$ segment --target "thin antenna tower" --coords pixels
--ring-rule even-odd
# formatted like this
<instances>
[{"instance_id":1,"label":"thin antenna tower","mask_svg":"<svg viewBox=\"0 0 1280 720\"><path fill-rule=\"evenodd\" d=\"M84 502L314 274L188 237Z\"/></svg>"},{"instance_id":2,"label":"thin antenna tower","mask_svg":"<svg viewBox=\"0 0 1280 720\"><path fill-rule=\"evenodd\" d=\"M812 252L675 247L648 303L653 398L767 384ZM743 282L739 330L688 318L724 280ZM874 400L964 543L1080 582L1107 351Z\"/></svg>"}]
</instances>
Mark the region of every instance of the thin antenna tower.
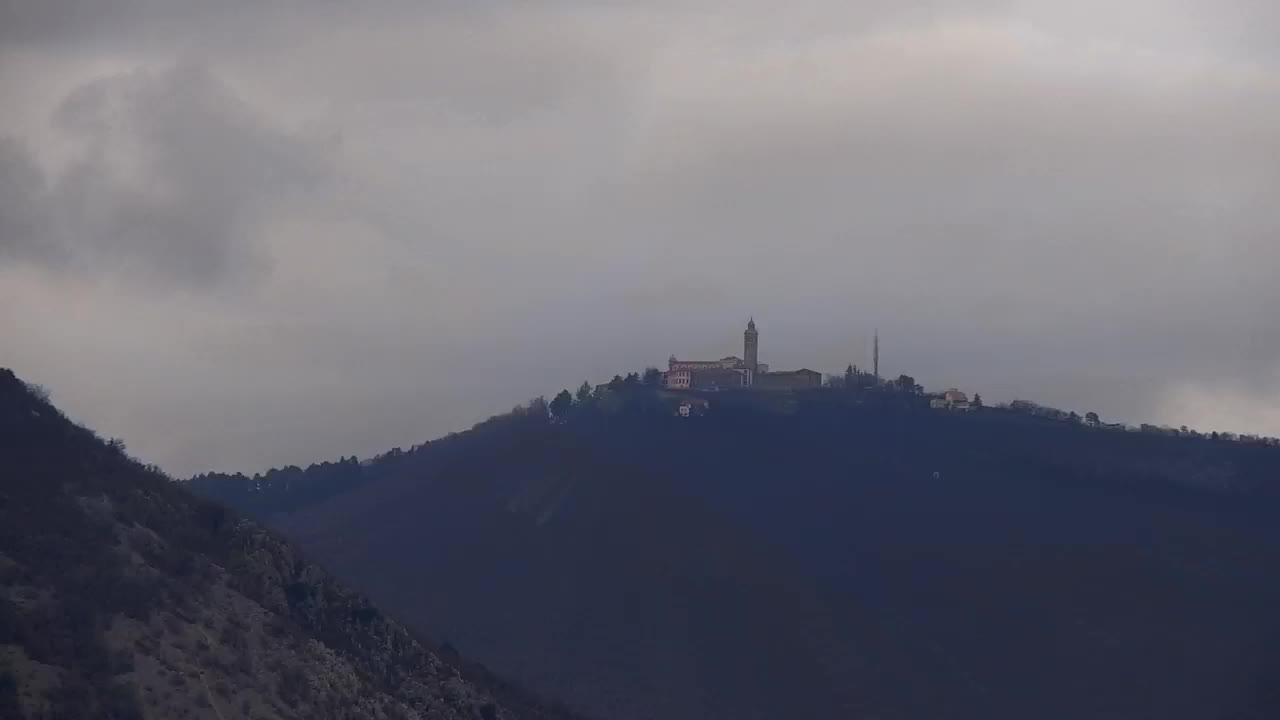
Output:
<instances>
[{"instance_id":1,"label":"thin antenna tower","mask_svg":"<svg viewBox=\"0 0 1280 720\"><path fill-rule=\"evenodd\" d=\"M873 351L873 371L874 377L878 379L880 377L879 372L879 352L878 329L876 329L874 334Z\"/></svg>"}]
</instances>

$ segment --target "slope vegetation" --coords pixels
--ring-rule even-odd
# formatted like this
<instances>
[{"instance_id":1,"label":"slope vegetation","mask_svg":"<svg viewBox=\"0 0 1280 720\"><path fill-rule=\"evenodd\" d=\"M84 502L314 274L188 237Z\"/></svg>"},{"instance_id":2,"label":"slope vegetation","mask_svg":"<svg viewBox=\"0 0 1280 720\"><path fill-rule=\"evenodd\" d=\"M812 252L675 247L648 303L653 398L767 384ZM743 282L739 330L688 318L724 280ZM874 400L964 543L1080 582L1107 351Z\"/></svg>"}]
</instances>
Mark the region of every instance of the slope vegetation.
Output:
<instances>
[{"instance_id":1,"label":"slope vegetation","mask_svg":"<svg viewBox=\"0 0 1280 720\"><path fill-rule=\"evenodd\" d=\"M1280 716L1280 577L1280 535L1276 447L1108 430L1006 410L987 409L965 415L923 409L917 401L826 391L767 396L718 394L704 417L679 418L641 389L632 403L584 404L550 422L543 407L491 420L470 431L361 465L347 460L347 479L316 494L306 488L311 469L292 471L288 493L242 476L203 477L204 489L231 499L274 494L263 515L389 609L513 678L612 718L837 718L1260 718Z\"/></svg>"},{"instance_id":2,"label":"slope vegetation","mask_svg":"<svg viewBox=\"0 0 1280 720\"><path fill-rule=\"evenodd\" d=\"M119 443L107 443L70 421L7 370L0 370L0 718L455 718L568 717L471 668L463 670L422 645L413 635L363 598L339 585L272 533L222 507L196 497L163 476L128 459Z\"/></svg>"}]
</instances>

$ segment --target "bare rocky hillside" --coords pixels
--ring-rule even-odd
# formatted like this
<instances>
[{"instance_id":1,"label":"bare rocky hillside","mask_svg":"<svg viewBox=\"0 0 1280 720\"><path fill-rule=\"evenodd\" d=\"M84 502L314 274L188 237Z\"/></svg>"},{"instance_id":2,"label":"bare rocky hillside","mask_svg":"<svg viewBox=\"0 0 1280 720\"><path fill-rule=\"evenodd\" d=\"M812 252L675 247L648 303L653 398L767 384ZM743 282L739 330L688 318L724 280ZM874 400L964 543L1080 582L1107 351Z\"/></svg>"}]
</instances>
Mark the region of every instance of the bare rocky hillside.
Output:
<instances>
[{"instance_id":1,"label":"bare rocky hillside","mask_svg":"<svg viewBox=\"0 0 1280 720\"><path fill-rule=\"evenodd\" d=\"M486 671L434 652L363 598L339 585L278 537L216 504L194 497L162 475L131 460L119 443L104 441L69 420L8 370L0 370L0 718L208 718L387 718L566 718L572 716L493 678Z\"/></svg>"}]
</instances>

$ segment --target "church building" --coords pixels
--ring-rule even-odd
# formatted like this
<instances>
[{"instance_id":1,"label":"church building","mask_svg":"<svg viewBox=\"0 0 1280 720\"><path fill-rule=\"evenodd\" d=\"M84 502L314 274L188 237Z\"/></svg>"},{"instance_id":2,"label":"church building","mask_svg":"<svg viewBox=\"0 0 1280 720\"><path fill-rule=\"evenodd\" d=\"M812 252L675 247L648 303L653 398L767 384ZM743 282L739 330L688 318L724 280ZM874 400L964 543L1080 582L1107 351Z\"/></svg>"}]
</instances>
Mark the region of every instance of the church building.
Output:
<instances>
[{"instance_id":1,"label":"church building","mask_svg":"<svg viewBox=\"0 0 1280 720\"><path fill-rule=\"evenodd\" d=\"M758 389L777 389L781 390L821 386L822 377L820 373L806 369L789 372L770 372L768 365L758 361L759 333L752 317L744 333L743 358L730 356L715 360L679 360L673 355L669 360L669 368L663 375L663 385L669 389L678 389L712 391L753 388Z\"/></svg>"}]
</instances>

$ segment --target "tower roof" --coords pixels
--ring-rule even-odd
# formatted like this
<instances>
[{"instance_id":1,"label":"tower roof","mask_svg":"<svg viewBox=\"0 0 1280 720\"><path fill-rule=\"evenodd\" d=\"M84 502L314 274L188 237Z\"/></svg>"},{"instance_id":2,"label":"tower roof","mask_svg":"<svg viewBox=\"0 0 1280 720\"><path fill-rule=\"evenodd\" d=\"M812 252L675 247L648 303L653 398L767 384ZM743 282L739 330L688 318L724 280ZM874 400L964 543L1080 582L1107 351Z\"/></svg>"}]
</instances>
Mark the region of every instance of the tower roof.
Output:
<instances>
[{"instance_id":1,"label":"tower roof","mask_svg":"<svg viewBox=\"0 0 1280 720\"><path fill-rule=\"evenodd\" d=\"M747 328L747 332L756 332L756 328L753 317L749 321Z\"/></svg>"}]
</instances>

